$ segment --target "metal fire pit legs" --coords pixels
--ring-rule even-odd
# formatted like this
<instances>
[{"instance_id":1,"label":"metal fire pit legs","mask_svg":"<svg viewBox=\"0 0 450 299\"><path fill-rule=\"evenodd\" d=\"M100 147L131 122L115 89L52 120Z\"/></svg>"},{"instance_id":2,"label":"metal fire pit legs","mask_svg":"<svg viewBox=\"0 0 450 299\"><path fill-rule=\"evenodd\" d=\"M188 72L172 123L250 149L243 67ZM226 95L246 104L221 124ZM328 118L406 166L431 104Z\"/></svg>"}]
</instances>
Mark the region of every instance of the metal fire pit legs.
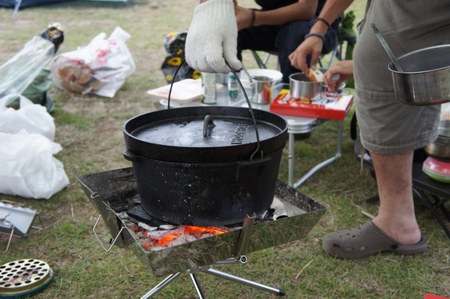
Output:
<instances>
[{"instance_id":1,"label":"metal fire pit legs","mask_svg":"<svg viewBox=\"0 0 450 299\"><path fill-rule=\"evenodd\" d=\"M151 298L156 294L159 292L171 282L177 278L181 273L182 272L180 272L169 275L168 277L167 277L156 286L154 288L141 298L142 299Z\"/></svg>"},{"instance_id":2,"label":"metal fire pit legs","mask_svg":"<svg viewBox=\"0 0 450 299\"><path fill-rule=\"evenodd\" d=\"M238 277L224 272L209 268L205 269L198 270L198 272L209 274L235 282L255 288L273 293L280 296L284 296L286 291L279 289L273 288L262 284ZM182 272L177 272L179 273L172 274L167 277L162 281L155 287L140 299L146 299L151 298L158 293L165 287L177 278ZM206 299L196 274L188 270L191 280L200 299Z\"/></svg>"},{"instance_id":3,"label":"metal fire pit legs","mask_svg":"<svg viewBox=\"0 0 450 299\"><path fill-rule=\"evenodd\" d=\"M247 285L248 286L273 293L280 296L284 296L285 295L285 291L283 290L274 288L264 285L248 280L235 276L216 270L212 269L207 269L206 273L214 275L232 281Z\"/></svg>"}]
</instances>

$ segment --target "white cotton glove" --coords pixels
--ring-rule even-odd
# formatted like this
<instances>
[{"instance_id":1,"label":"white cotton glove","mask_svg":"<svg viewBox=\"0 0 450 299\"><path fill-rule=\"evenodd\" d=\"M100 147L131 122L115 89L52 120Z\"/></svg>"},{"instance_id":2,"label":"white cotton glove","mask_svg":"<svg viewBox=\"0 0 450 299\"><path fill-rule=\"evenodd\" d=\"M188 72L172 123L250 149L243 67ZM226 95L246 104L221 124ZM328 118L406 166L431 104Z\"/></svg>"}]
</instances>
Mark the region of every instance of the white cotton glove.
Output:
<instances>
[{"instance_id":1,"label":"white cotton glove","mask_svg":"<svg viewBox=\"0 0 450 299\"><path fill-rule=\"evenodd\" d=\"M237 58L237 35L238 33L233 1L231 0L210 0L197 6L194 11L194 16L192 21L186 38L185 53L186 61L191 68L204 72L219 73L226 73L230 72L230 68L226 65L225 60L235 72L242 68L242 64Z\"/></svg>"}]
</instances>

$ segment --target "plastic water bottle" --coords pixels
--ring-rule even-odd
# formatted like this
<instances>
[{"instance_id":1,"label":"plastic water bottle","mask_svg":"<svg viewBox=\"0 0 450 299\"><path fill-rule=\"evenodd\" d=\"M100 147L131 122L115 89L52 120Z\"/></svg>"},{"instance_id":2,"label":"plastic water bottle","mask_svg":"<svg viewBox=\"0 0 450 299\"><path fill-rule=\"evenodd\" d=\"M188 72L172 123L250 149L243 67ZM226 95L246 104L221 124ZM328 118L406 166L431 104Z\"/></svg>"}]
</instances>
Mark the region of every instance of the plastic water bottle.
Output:
<instances>
[{"instance_id":1,"label":"plastic water bottle","mask_svg":"<svg viewBox=\"0 0 450 299\"><path fill-rule=\"evenodd\" d=\"M217 100L216 89L216 74L214 73L207 73L203 72L202 75L203 98L202 102L205 104L216 104Z\"/></svg>"},{"instance_id":2,"label":"plastic water bottle","mask_svg":"<svg viewBox=\"0 0 450 299\"><path fill-rule=\"evenodd\" d=\"M237 79L237 77L234 73L230 72L228 76L228 90L229 96L231 100L236 100L239 96L239 87Z\"/></svg>"}]
</instances>

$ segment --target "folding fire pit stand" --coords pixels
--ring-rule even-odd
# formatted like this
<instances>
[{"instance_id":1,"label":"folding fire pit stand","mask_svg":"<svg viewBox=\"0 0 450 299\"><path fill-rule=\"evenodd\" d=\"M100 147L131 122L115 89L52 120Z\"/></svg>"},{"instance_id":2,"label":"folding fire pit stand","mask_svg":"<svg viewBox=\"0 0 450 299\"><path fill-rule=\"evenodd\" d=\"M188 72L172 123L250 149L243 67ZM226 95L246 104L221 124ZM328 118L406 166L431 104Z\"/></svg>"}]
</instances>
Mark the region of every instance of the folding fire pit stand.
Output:
<instances>
[{"instance_id":1,"label":"folding fire pit stand","mask_svg":"<svg viewBox=\"0 0 450 299\"><path fill-rule=\"evenodd\" d=\"M9 236L5 251L3 252L7 253L8 252L11 241L14 234L14 226L6 220L7 216L3 217L5 218L0 219L0 233L5 234Z\"/></svg>"},{"instance_id":2,"label":"folding fire pit stand","mask_svg":"<svg viewBox=\"0 0 450 299\"><path fill-rule=\"evenodd\" d=\"M130 218L125 212L136 206L137 186L132 167L106 172L86 175L78 177L80 184L100 215L93 229L94 234L103 249L109 252L113 246L126 247L134 252L143 264L151 270L156 277L168 276L142 298L151 298L184 272L188 273L199 297L205 298L196 274L200 272L209 274L279 295L284 295L284 291L228 274L211 268L212 265L243 263L247 261L246 254L267 248L284 244L304 238L316 224L326 210L323 206L278 180L273 203L281 204L282 208L275 208L274 215L282 214L283 218L273 219L259 219L254 215L245 219L241 227L231 229L227 232L214 236L199 239L179 245L170 246L159 250L146 250L141 246L135 233L129 228ZM100 240L95 231L101 217L108 227L112 237L109 248L105 247Z\"/></svg>"},{"instance_id":3,"label":"folding fire pit stand","mask_svg":"<svg viewBox=\"0 0 450 299\"><path fill-rule=\"evenodd\" d=\"M28 234L30 228L32 227L38 229L42 229L37 227L31 226L37 216L41 220L37 211L32 209L23 207L13 202L5 201L0 201L0 233L8 235L9 237L5 252L8 252L11 240L13 236L24 237ZM42 227L42 220L41 225Z\"/></svg>"}]
</instances>

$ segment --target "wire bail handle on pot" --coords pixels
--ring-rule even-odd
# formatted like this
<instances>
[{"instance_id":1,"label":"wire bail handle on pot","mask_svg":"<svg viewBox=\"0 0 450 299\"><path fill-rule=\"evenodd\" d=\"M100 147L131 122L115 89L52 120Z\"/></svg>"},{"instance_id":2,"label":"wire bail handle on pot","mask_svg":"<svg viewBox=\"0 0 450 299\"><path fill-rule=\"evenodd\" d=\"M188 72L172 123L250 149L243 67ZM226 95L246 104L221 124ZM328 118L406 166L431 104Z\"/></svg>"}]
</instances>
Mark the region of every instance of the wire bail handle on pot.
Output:
<instances>
[{"instance_id":1,"label":"wire bail handle on pot","mask_svg":"<svg viewBox=\"0 0 450 299\"><path fill-rule=\"evenodd\" d=\"M227 61L224 61L229 68L231 73L232 73L236 76L238 84L243 92L245 98L249 109L250 114L255 128L256 140L257 145L255 150L250 157L250 161L252 161L255 155L259 152L260 148L260 143L259 132L256 120L250 101L246 92L237 74L231 67ZM211 137L212 131L215 126L212 119L211 115L206 115L204 119L203 128L203 137L206 138ZM167 109L170 109L170 104L171 96L173 85L175 80L172 80L169 91ZM182 66L185 62L184 58L182 62L178 67L175 72L173 78L176 78L178 72ZM261 150L260 156L263 158L264 154Z\"/></svg>"}]
</instances>

